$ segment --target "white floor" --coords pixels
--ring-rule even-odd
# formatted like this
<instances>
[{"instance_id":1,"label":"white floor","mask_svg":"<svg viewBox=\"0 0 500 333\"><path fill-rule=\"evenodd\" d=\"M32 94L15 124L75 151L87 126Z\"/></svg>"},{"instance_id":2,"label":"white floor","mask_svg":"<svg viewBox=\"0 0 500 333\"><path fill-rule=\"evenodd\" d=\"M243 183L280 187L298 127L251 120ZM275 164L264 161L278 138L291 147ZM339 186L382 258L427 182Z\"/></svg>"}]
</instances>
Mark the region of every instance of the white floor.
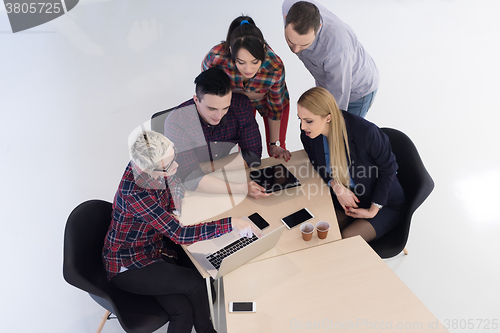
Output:
<instances>
[{"instance_id":1,"label":"white floor","mask_svg":"<svg viewBox=\"0 0 500 333\"><path fill-rule=\"evenodd\" d=\"M252 15L268 42L285 62L292 105L287 144L291 150L301 149L298 124L295 114L296 99L315 82L297 57L290 52L284 41L281 14L281 0L264 1L82 0L71 12L55 20L24 32L12 34L5 9L0 5L0 116L2 127L0 145L2 184L1 204L2 256L0 327L1 332L54 332L81 333L94 332L103 310L84 293L68 285L62 278L62 237L67 216L77 204L94 197L111 201L128 158L127 137L131 130L148 119L152 113L179 104L193 95L193 79L199 73L201 60L209 49L224 38L230 21L241 13ZM435 190L414 216L408 247L410 254L391 259L386 262L451 332L494 332L492 322L500 322L500 242L499 193L500 184L499 129L500 25L498 0L321 0L324 4L353 27L361 41L378 65L382 80L378 95L366 118L381 126L399 128L412 138L436 184ZM117 321L106 324L103 332L122 332Z\"/></svg>"}]
</instances>

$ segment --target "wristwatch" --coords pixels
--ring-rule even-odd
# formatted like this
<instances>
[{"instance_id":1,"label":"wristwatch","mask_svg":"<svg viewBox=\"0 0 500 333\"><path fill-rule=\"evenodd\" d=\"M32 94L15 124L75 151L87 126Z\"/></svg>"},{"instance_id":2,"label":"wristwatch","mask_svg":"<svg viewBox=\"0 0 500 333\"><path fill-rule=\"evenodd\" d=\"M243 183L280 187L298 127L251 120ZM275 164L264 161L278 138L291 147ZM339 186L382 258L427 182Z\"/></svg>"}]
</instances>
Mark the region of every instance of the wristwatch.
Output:
<instances>
[{"instance_id":1,"label":"wristwatch","mask_svg":"<svg viewBox=\"0 0 500 333\"><path fill-rule=\"evenodd\" d=\"M270 146L275 146L280 147L280 142L278 141L274 142L269 143Z\"/></svg>"},{"instance_id":2,"label":"wristwatch","mask_svg":"<svg viewBox=\"0 0 500 333\"><path fill-rule=\"evenodd\" d=\"M374 202L371 203L374 205L380 210L383 208L383 205L378 204Z\"/></svg>"}]
</instances>

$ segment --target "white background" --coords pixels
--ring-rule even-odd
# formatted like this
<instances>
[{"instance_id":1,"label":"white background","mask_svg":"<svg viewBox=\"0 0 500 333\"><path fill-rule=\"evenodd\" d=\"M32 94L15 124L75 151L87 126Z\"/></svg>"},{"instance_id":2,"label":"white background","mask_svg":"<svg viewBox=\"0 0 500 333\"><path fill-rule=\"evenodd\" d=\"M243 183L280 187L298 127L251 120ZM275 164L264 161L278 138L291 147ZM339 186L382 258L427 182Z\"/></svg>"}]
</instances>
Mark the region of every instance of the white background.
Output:
<instances>
[{"instance_id":1,"label":"white background","mask_svg":"<svg viewBox=\"0 0 500 333\"><path fill-rule=\"evenodd\" d=\"M1 221L0 328L2 332L56 332L77 333L94 332L103 310L85 293L67 284L62 277L63 232L68 214L81 202L95 198L111 201L128 160L127 135L155 112L174 106L190 98L194 91L193 80L199 72L202 58L211 47L224 39L230 22L242 13L252 16L268 42L285 63L291 106L287 144L291 151L301 149L295 100L315 82L297 57L290 52L283 37L280 0L235 1L113 0L107 1L83 0L69 13L51 22L13 35L4 7L0 5L0 119ZM366 118L380 126L400 129L412 138L436 184L435 190L414 216L408 245L409 255L389 259L387 263L444 325L452 320L500 319L499 217L500 159L498 152L500 111L499 84L500 35L499 2L492 0L321 0L323 4L352 26L362 43L378 65L381 75L380 90ZM450 332L490 332L474 321L475 329L450 329ZM117 321L107 323L103 332L122 332Z\"/></svg>"}]
</instances>

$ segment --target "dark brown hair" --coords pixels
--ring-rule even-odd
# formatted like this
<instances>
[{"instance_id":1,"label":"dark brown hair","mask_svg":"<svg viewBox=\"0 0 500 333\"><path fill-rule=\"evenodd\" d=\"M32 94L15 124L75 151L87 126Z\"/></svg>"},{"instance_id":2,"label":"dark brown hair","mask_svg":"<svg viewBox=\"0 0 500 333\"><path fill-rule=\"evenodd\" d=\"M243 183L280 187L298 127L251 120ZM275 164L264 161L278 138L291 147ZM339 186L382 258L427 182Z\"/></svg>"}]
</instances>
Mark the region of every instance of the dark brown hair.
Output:
<instances>
[{"instance_id":1,"label":"dark brown hair","mask_svg":"<svg viewBox=\"0 0 500 333\"><path fill-rule=\"evenodd\" d=\"M194 82L196 86L196 94L197 98L201 101L206 94L214 95L221 97L225 96L231 92L231 81L228 75L221 69L214 67L212 67L202 72L196 77Z\"/></svg>"},{"instance_id":2,"label":"dark brown hair","mask_svg":"<svg viewBox=\"0 0 500 333\"><path fill-rule=\"evenodd\" d=\"M249 52L257 59L264 62L266 54L266 46L267 44L260 29L256 25L252 18L248 16L240 16L231 22L225 42L225 52L234 61L240 49L243 48Z\"/></svg>"},{"instance_id":3,"label":"dark brown hair","mask_svg":"<svg viewBox=\"0 0 500 333\"><path fill-rule=\"evenodd\" d=\"M316 35L321 24L321 18L319 10L315 5L309 2L303 1L299 1L294 4L287 13L285 21L285 29L289 24L293 24L293 30L297 32L300 35L307 35L312 28Z\"/></svg>"}]
</instances>

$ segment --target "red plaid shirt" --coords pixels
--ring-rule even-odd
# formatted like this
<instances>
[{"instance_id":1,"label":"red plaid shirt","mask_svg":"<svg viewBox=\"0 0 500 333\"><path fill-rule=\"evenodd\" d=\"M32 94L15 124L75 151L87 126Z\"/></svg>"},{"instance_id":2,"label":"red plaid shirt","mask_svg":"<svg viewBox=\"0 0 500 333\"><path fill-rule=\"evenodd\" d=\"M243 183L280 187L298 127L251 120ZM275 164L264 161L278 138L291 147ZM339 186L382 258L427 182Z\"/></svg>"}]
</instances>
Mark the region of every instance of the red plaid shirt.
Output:
<instances>
[{"instance_id":1,"label":"red plaid shirt","mask_svg":"<svg viewBox=\"0 0 500 333\"><path fill-rule=\"evenodd\" d=\"M130 269L143 267L152 263L161 261L162 253L173 254L164 247L163 236L168 237L176 243L187 244L219 236L232 230L230 217L216 221L183 227L172 213L175 209L179 210L184 191L179 179L175 176L156 180L132 166L131 161L126 169L114 198L112 220L104 242L103 257L109 280L119 273L122 267Z\"/></svg>"},{"instance_id":2,"label":"red plaid shirt","mask_svg":"<svg viewBox=\"0 0 500 333\"><path fill-rule=\"evenodd\" d=\"M230 57L225 54L224 49L224 43L214 46L205 57L202 63L202 71L212 67L216 67L224 70L231 79L233 91L242 91L260 93L266 93L265 97L260 100L252 100L253 105L263 117L267 117L273 120L281 119L282 113L289 103L289 96L285 80L285 69L282 61L269 46L266 46L266 57L256 75L243 84L243 77Z\"/></svg>"}]
</instances>

